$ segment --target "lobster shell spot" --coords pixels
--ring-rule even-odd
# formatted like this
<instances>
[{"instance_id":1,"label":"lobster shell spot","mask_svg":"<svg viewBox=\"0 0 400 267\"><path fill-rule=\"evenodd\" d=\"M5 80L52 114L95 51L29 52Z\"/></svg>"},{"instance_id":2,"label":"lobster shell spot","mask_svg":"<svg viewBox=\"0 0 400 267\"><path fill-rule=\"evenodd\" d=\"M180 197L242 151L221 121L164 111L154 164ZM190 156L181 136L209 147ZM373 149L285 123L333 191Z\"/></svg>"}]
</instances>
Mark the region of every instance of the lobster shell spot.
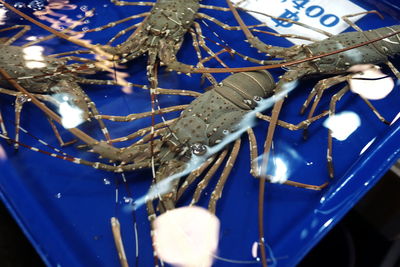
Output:
<instances>
[{"instance_id":1,"label":"lobster shell spot","mask_svg":"<svg viewBox=\"0 0 400 267\"><path fill-rule=\"evenodd\" d=\"M230 132L234 132L241 118L245 117L244 116L247 112L242 110L238 110L236 111L232 111L228 113L225 113L217 118L213 123L209 125L207 129L207 133L210 137L209 138L209 145L211 146L215 145L217 140L222 140L227 137L226 132L227 129Z\"/></svg>"}]
</instances>

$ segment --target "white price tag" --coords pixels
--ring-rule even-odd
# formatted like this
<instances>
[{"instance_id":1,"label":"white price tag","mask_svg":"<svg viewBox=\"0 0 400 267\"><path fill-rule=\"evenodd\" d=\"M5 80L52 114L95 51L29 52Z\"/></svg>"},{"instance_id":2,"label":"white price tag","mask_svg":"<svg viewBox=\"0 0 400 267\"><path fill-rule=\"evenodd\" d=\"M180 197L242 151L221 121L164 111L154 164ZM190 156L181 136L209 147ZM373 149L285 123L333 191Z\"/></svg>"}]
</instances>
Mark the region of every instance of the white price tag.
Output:
<instances>
[{"instance_id":1,"label":"white price tag","mask_svg":"<svg viewBox=\"0 0 400 267\"><path fill-rule=\"evenodd\" d=\"M232 0L232 4L240 3L240 7L260 12L274 16L290 19L321 29L336 35L350 26L340 18L343 16L367 11L348 0L247 0L243 1L239 0ZM272 29L282 34L293 34L310 37L318 40L326 38L326 36L312 30L284 21L269 18L263 15L250 12L250 14L262 22L267 24ZM290 41L296 44L310 43L307 41L299 39L289 38ZM363 16L350 17L350 20L355 21Z\"/></svg>"}]
</instances>

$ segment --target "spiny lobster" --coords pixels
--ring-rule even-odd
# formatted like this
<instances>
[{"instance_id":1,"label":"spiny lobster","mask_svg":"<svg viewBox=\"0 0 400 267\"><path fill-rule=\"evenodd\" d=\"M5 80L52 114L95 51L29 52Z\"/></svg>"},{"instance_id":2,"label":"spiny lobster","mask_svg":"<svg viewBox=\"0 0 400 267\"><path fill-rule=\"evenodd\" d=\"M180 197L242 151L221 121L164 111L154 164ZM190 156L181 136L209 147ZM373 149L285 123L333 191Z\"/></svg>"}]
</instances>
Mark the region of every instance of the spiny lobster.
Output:
<instances>
[{"instance_id":1,"label":"spiny lobster","mask_svg":"<svg viewBox=\"0 0 400 267\"><path fill-rule=\"evenodd\" d=\"M0 79L0 93L15 96L15 122L16 140L19 141L19 134L20 114L24 103L31 100L29 96L22 92L17 91L10 80L18 81L19 85L21 86L41 100L45 101L60 107L66 103L70 106L79 110L76 116L77 123L87 121L99 114L98 110L87 94L82 89L79 84L116 85L121 83L111 80L104 80L88 79L78 75L94 74L96 70L100 70L96 62L88 59L74 56L68 56L68 53L62 53L67 57L60 58L56 58L57 55L43 55L41 46L32 46L28 43L22 46L11 45L31 28L28 26L15 25L7 28L1 29L1 32L20 29L15 35L0 44L1 51L0 58L0 68L5 72L11 74L9 77ZM97 119L104 135L107 140L111 139L107 129L101 119ZM59 142L63 145L64 143L51 119L49 120ZM7 134L6 127L2 121L1 126L3 134ZM77 63L66 65L70 61L75 61L84 63Z\"/></svg>"},{"instance_id":2,"label":"spiny lobster","mask_svg":"<svg viewBox=\"0 0 400 267\"><path fill-rule=\"evenodd\" d=\"M391 36L363 46L341 53L325 56L293 65L287 67L288 71L280 77L276 90L278 93L287 84L298 80L306 76L317 75L335 75L335 76L321 80L311 92L308 98L303 105L301 112L302 114L315 96L314 102L307 118L311 118L321 98L324 91L332 86L351 79L355 73L349 73L351 67L360 64L387 64L398 78L400 78L400 73L389 60L391 58L400 54L400 26L398 25L362 32L360 28L350 21L348 17L371 13L375 13L382 17L377 11L369 11L342 17L346 22L359 32L352 32L344 33L334 36L329 35L327 39L306 45L296 45L288 48L269 45L264 43L250 32L234 7L229 0L226 0L245 35L249 43L261 52L265 53L272 58L283 58L285 62L295 62L306 58L317 57L320 55L366 42L391 34ZM330 177L334 177L334 171L332 157L332 133L330 129L328 132L328 149L327 156L328 168ZM348 85L332 98L330 106L330 116L334 115L336 103L349 89ZM388 123L379 113L367 99L362 98L374 112L381 121ZM284 101L282 100L276 104L273 113L278 114Z\"/></svg>"}]
</instances>

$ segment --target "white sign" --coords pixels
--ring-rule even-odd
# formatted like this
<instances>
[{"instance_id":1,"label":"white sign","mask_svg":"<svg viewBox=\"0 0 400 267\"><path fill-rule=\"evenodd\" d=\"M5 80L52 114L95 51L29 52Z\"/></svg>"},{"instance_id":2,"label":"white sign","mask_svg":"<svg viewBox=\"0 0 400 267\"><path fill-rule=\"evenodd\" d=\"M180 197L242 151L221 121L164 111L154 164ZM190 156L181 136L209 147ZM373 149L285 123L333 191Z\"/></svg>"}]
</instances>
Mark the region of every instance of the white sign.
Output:
<instances>
[{"instance_id":1,"label":"white sign","mask_svg":"<svg viewBox=\"0 0 400 267\"><path fill-rule=\"evenodd\" d=\"M366 10L348 0L244 0L231 0L234 4L239 3L240 7L278 17L294 20L331 33L335 35L345 30L349 25L341 19L342 16L349 15L366 11ZM268 27L282 34L294 34L308 37L319 40L326 38L327 36L309 29L305 27L281 20L268 18L267 16L258 13L248 12L255 18L268 25ZM289 40L296 44L310 43L301 39L289 38ZM361 18L362 16L348 18L353 22Z\"/></svg>"}]
</instances>

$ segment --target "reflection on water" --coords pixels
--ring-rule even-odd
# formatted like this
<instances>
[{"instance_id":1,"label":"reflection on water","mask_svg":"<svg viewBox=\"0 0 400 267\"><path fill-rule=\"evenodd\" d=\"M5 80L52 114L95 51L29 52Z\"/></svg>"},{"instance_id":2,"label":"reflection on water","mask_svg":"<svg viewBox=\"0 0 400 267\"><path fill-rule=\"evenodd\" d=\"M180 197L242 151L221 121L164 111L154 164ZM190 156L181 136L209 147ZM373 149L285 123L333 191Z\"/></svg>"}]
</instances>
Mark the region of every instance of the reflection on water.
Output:
<instances>
[{"instance_id":1,"label":"reflection on water","mask_svg":"<svg viewBox=\"0 0 400 267\"><path fill-rule=\"evenodd\" d=\"M368 99L374 100L383 99L393 90L394 86L394 82L393 78L384 74L380 69L380 67L372 65L363 65L367 68L360 71L362 72L353 75L349 81L350 88L352 92L356 93ZM356 71L354 67L350 68Z\"/></svg>"},{"instance_id":2,"label":"reflection on water","mask_svg":"<svg viewBox=\"0 0 400 267\"><path fill-rule=\"evenodd\" d=\"M83 117L85 115L84 114L83 110L74 104L73 103L74 100L73 97L66 93L60 93L56 94L53 94L52 97L56 102L56 104L58 108L59 113L61 116L62 123L63 127L67 129L76 127L85 121Z\"/></svg>"},{"instance_id":3,"label":"reflection on water","mask_svg":"<svg viewBox=\"0 0 400 267\"><path fill-rule=\"evenodd\" d=\"M324 121L324 126L330 130L332 131L332 137L333 137L340 141L346 140L361 124L361 121L359 115L353 112L348 111L344 111L331 116L329 118Z\"/></svg>"},{"instance_id":4,"label":"reflection on water","mask_svg":"<svg viewBox=\"0 0 400 267\"><path fill-rule=\"evenodd\" d=\"M374 138L367 143L362 149L360 152L360 155L364 153L372 144L375 140L376 138L376 137Z\"/></svg>"},{"instance_id":5,"label":"reflection on water","mask_svg":"<svg viewBox=\"0 0 400 267\"><path fill-rule=\"evenodd\" d=\"M6 10L2 8L0 8L0 25L4 25L5 23L7 10Z\"/></svg>"},{"instance_id":6,"label":"reflection on water","mask_svg":"<svg viewBox=\"0 0 400 267\"><path fill-rule=\"evenodd\" d=\"M25 60L26 67L31 69L38 68L43 68L47 66L44 60L43 54L44 48L40 46L31 46L23 48L23 57Z\"/></svg>"},{"instance_id":7,"label":"reflection on water","mask_svg":"<svg viewBox=\"0 0 400 267\"><path fill-rule=\"evenodd\" d=\"M274 158L275 170L271 178L271 182L274 183L284 183L288 178L288 168L285 161L282 158L276 157Z\"/></svg>"},{"instance_id":8,"label":"reflection on water","mask_svg":"<svg viewBox=\"0 0 400 267\"><path fill-rule=\"evenodd\" d=\"M0 160L3 161L7 159L7 155L2 145L0 143Z\"/></svg>"}]
</instances>

